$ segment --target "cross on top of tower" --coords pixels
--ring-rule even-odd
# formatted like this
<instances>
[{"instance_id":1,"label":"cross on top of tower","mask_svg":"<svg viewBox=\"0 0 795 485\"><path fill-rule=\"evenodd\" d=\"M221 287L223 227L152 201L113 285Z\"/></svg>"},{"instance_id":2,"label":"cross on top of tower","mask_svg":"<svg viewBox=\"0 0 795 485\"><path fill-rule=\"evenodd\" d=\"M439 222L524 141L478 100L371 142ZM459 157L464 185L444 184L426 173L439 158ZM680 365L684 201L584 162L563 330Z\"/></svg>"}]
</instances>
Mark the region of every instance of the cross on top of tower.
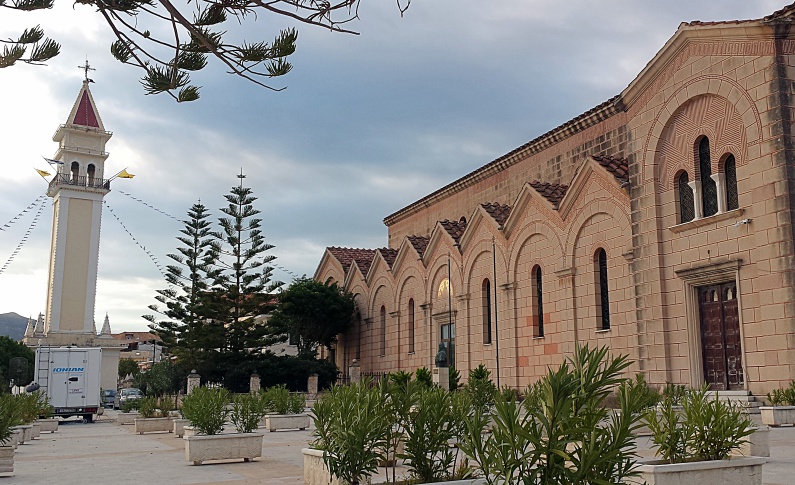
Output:
<instances>
[{"instance_id":1,"label":"cross on top of tower","mask_svg":"<svg viewBox=\"0 0 795 485\"><path fill-rule=\"evenodd\" d=\"M236 177L240 179L240 187L244 186L243 185L243 179L247 177L244 175L242 167L241 166L241 171L239 175Z\"/></svg>"},{"instance_id":2,"label":"cross on top of tower","mask_svg":"<svg viewBox=\"0 0 795 485\"><path fill-rule=\"evenodd\" d=\"M85 81L92 82L94 82L88 76L88 72L91 71L95 71L96 69L91 67L86 57L85 65L79 66L77 67L79 68L83 70L84 70Z\"/></svg>"}]
</instances>

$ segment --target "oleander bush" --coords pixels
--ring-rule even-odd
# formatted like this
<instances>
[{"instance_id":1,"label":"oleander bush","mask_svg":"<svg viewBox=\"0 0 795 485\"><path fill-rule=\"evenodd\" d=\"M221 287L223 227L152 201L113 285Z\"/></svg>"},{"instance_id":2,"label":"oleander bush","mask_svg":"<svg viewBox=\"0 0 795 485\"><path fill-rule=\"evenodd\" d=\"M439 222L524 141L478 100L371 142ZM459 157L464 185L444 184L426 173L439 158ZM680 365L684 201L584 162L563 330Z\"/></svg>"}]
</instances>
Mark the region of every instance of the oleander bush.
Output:
<instances>
[{"instance_id":1,"label":"oleander bush","mask_svg":"<svg viewBox=\"0 0 795 485\"><path fill-rule=\"evenodd\" d=\"M19 414L19 410L18 403L15 397L9 394L4 394L0 393L0 445L4 446L10 441L13 427L22 424Z\"/></svg>"},{"instance_id":2,"label":"oleander bush","mask_svg":"<svg viewBox=\"0 0 795 485\"><path fill-rule=\"evenodd\" d=\"M138 402L138 411L142 419L143 418L156 418L161 417L161 413L158 407L158 399L154 396L147 396L137 400Z\"/></svg>"},{"instance_id":3,"label":"oleander bush","mask_svg":"<svg viewBox=\"0 0 795 485\"><path fill-rule=\"evenodd\" d=\"M772 406L795 406L795 380L793 380L788 388L784 388L776 389L767 394L768 403Z\"/></svg>"},{"instance_id":4,"label":"oleander bush","mask_svg":"<svg viewBox=\"0 0 795 485\"><path fill-rule=\"evenodd\" d=\"M230 411L227 407L229 400L229 392L223 388L219 388L197 387L182 400L182 416L189 421L190 425L196 428L201 434L210 435L220 434L223 430L224 424L228 416Z\"/></svg>"},{"instance_id":5,"label":"oleander bush","mask_svg":"<svg viewBox=\"0 0 795 485\"><path fill-rule=\"evenodd\" d=\"M238 394L233 398L229 415L230 420L235 427L238 433L250 433L256 431L259 425L260 420L264 416L266 411L262 405L262 401L257 395L247 394Z\"/></svg>"}]
</instances>

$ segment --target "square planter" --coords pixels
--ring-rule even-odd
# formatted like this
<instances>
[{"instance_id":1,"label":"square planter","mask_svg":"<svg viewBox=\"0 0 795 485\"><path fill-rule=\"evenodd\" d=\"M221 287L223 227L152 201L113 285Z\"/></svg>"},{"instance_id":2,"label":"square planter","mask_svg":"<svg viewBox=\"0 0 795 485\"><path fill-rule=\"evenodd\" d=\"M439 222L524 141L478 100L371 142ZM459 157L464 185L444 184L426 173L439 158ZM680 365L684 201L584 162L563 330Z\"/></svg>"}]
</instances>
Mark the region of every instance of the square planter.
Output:
<instances>
[{"instance_id":1,"label":"square planter","mask_svg":"<svg viewBox=\"0 0 795 485\"><path fill-rule=\"evenodd\" d=\"M766 462L766 458L756 457L746 457L744 458L733 458L729 460L705 461L674 464L646 463L638 467L639 475L638 482L648 485L714 484L725 485L762 485L762 465Z\"/></svg>"},{"instance_id":2,"label":"square planter","mask_svg":"<svg viewBox=\"0 0 795 485\"><path fill-rule=\"evenodd\" d=\"M130 412L126 413L122 412L117 414L117 423L121 425L130 425L134 424L134 420L140 416L138 412Z\"/></svg>"},{"instance_id":3,"label":"square planter","mask_svg":"<svg viewBox=\"0 0 795 485\"><path fill-rule=\"evenodd\" d=\"M182 438L184 434L184 428L188 425L189 421L183 418L173 418L173 426L172 431L176 437Z\"/></svg>"},{"instance_id":4,"label":"square planter","mask_svg":"<svg viewBox=\"0 0 795 485\"><path fill-rule=\"evenodd\" d=\"M166 418L134 418L135 432L139 434L143 434L149 432L172 432L173 428L172 418L164 417Z\"/></svg>"},{"instance_id":5,"label":"square planter","mask_svg":"<svg viewBox=\"0 0 795 485\"><path fill-rule=\"evenodd\" d=\"M22 431L17 429L13 429L12 428L11 433L10 441L1 445L6 446L11 446L15 449L17 448L22 435Z\"/></svg>"},{"instance_id":6,"label":"square planter","mask_svg":"<svg viewBox=\"0 0 795 485\"><path fill-rule=\"evenodd\" d=\"M40 432L48 432L53 433L58 431L59 421L57 418L49 418L47 419L38 419L35 423L40 425Z\"/></svg>"},{"instance_id":7,"label":"square planter","mask_svg":"<svg viewBox=\"0 0 795 485\"><path fill-rule=\"evenodd\" d=\"M31 440L36 439L40 437L41 429L41 425L34 421L31 425Z\"/></svg>"},{"instance_id":8,"label":"square planter","mask_svg":"<svg viewBox=\"0 0 795 485\"><path fill-rule=\"evenodd\" d=\"M242 459L246 462L262 456L262 446L264 434L260 433L240 433L236 434L202 435L185 436L185 453L186 461L191 462L195 465L201 465L204 461L215 460L225 460Z\"/></svg>"},{"instance_id":9,"label":"square planter","mask_svg":"<svg viewBox=\"0 0 795 485\"><path fill-rule=\"evenodd\" d=\"M303 469L304 473L304 485L344 485L340 479L336 478L332 478L331 474L323 461L323 451L312 448L303 448L302 450L304 465Z\"/></svg>"},{"instance_id":10,"label":"square planter","mask_svg":"<svg viewBox=\"0 0 795 485\"><path fill-rule=\"evenodd\" d=\"M291 415L265 415L266 423L266 427L270 432L287 429L295 429L304 430L309 427L310 421L308 414L295 414Z\"/></svg>"},{"instance_id":11,"label":"square planter","mask_svg":"<svg viewBox=\"0 0 795 485\"><path fill-rule=\"evenodd\" d=\"M768 426L761 426L756 428L754 432L748 437L749 441L731 453L732 457L752 456L761 457L770 457L769 435L770 429Z\"/></svg>"},{"instance_id":12,"label":"square planter","mask_svg":"<svg viewBox=\"0 0 795 485\"><path fill-rule=\"evenodd\" d=\"M769 426L795 425L795 406L763 406L759 408L760 410L762 423Z\"/></svg>"},{"instance_id":13,"label":"square planter","mask_svg":"<svg viewBox=\"0 0 795 485\"><path fill-rule=\"evenodd\" d=\"M0 446L0 476L13 476L14 466L14 455L15 451L13 446Z\"/></svg>"},{"instance_id":14,"label":"square planter","mask_svg":"<svg viewBox=\"0 0 795 485\"><path fill-rule=\"evenodd\" d=\"M202 434L198 432L198 429L192 426L184 426L183 429L183 438L185 438L193 436L201 435Z\"/></svg>"},{"instance_id":15,"label":"square planter","mask_svg":"<svg viewBox=\"0 0 795 485\"><path fill-rule=\"evenodd\" d=\"M24 444L32 440L31 434L32 435L32 425L19 425L14 428L17 429L21 432L19 440L19 444Z\"/></svg>"}]
</instances>

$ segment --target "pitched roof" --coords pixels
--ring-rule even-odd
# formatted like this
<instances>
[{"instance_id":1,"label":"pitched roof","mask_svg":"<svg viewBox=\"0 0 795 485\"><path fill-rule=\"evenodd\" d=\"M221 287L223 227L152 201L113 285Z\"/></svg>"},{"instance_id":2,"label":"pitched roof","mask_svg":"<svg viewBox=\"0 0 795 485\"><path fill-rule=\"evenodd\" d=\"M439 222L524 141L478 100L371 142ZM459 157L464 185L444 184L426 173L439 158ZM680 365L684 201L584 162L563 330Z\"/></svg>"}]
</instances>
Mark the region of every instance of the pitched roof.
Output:
<instances>
[{"instance_id":1,"label":"pitched roof","mask_svg":"<svg viewBox=\"0 0 795 485\"><path fill-rule=\"evenodd\" d=\"M502 204L496 203L486 203L481 205L486 211L499 225L503 225L507 219L511 211L511 207L508 205Z\"/></svg>"},{"instance_id":2,"label":"pitched roof","mask_svg":"<svg viewBox=\"0 0 795 485\"><path fill-rule=\"evenodd\" d=\"M458 243L461 236L466 228L467 224L465 220L462 219L461 221L454 221L444 220L439 222L445 230L449 233L456 243Z\"/></svg>"},{"instance_id":3,"label":"pitched roof","mask_svg":"<svg viewBox=\"0 0 795 485\"><path fill-rule=\"evenodd\" d=\"M408 239L419 255L421 258L429 242L430 238L421 236L407 236Z\"/></svg>"},{"instance_id":4,"label":"pitched roof","mask_svg":"<svg viewBox=\"0 0 795 485\"><path fill-rule=\"evenodd\" d=\"M537 192L548 200L552 204L555 209L557 209L569 186L555 183L542 182L535 180L528 185L533 187Z\"/></svg>"},{"instance_id":5,"label":"pitched roof","mask_svg":"<svg viewBox=\"0 0 795 485\"><path fill-rule=\"evenodd\" d=\"M394 263L398 253L397 249L385 248L380 248L376 251L380 252L383 257L388 265L391 270Z\"/></svg>"},{"instance_id":6,"label":"pitched roof","mask_svg":"<svg viewBox=\"0 0 795 485\"><path fill-rule=\"evenodd\" d=\"M88 95L88 91L86 88L82 93L78 106L73 118L70 123L77 125L99 128L99 124L98 119Z\"/></svg>"},{"instance_id":7,"label":"pitched roof","mask_svg":"<svg viewBox=\"0 0 795 485\"><path fill-rule=\"evenodd\" d=\"M369 267L373 260L376 250L372 249L347 248L337 247L328 247L327 249L341 264L345 273L347 274L350 268L351 264L355 262L363 274L367 274Z\"/></svg>"},{"instance_id":8,"label":"pitched roof","mask_svg":"<svg viewBox=\"0 0 795 485\"><path fill-rule=\"evenodd\" d=\"M628 170L628 161L623 158L618 158L607 156L593 156L593 159L608 171L618 180L621 182L627 181L629 177Z\"/></svg>"}]
</instances>

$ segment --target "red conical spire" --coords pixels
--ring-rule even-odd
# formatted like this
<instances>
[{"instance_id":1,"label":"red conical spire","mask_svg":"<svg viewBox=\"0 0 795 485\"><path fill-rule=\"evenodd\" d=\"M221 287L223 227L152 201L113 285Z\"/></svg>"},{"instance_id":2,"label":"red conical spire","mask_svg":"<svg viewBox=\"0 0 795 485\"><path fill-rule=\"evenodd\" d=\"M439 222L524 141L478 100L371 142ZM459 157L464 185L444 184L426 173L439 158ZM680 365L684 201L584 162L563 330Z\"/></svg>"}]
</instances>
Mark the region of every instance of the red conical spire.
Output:
<instances>
[{"instance_id":1,"label":"red conical spire","mask_svg":"<svg viewBox=\"0 0 795 485\"><path fill-rule=\"evenodd\" d=\"M83 90L78 106L71 123L77 125L99 128L98 119L88 95L88 90Z\"/></svg>"}]
</instances>

